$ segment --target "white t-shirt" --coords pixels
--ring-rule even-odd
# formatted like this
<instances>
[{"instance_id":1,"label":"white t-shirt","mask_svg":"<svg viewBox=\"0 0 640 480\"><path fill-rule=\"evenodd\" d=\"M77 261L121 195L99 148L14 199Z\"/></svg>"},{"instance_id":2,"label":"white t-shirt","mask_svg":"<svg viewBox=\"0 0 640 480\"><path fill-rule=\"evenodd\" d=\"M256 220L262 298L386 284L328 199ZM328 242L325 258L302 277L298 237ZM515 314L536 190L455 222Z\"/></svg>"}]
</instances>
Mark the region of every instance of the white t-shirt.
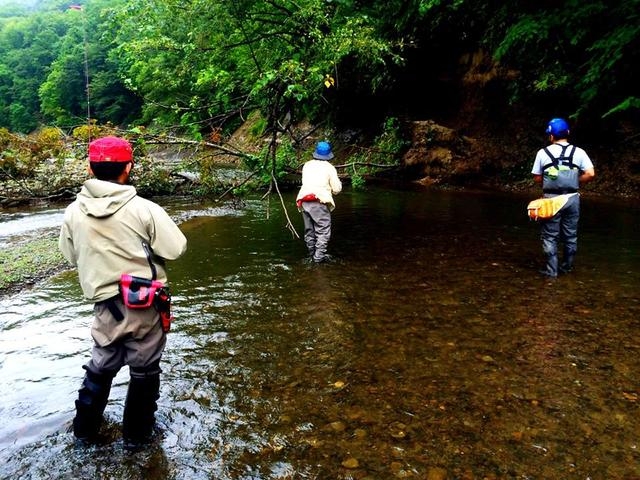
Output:
<instances>
[{"instance_id":1,"label":"white t-shirt","mask_svg":"<svg viewBox=\"0 0 640 480\"><path fill-rule=\"evenodd\" d=\"M576 147L573 157L573 163L582 171L593 169L594 165L584 150L578 147ZM552 161L543 149L541 149L537 152L531 173L535 175L543 175L543 167ZM567 141L562 143L555 143L548 146L547 148L556 159L560 156L563 146L568 145ZM572 145L565 153L566 156L574 147Z\"/></svg>"}]
</instances>

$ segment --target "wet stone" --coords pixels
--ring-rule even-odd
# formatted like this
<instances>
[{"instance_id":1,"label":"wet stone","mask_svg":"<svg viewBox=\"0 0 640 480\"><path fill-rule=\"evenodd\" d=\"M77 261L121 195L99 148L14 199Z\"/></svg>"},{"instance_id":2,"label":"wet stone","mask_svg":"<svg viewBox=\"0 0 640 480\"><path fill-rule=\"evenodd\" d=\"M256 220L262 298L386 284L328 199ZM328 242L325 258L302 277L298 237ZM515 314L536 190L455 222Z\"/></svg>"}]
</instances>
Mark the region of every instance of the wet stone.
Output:
<instances>
[{"instance_id":1,"label":"wet stone","mask_svg":"<svg viewBox=\"0 0 640 480\"><path fill-rule=\"evenodd\" d=\"M446 480L447 478L447 472L448 471L443 468L437 467L430 467L427 472L426 480Z\"/></svg>"},{"instance_id":2,"label":"wet stone","mask_svg":"<svg viewBox=\"0 0 640 480\"><path fill-rule=\"evenodd\" d=\"M342 462L342 466L349 469L355 469L359 467L359 461L355 458L351 457L346 459Z\"/></svg>"}]
</instances>

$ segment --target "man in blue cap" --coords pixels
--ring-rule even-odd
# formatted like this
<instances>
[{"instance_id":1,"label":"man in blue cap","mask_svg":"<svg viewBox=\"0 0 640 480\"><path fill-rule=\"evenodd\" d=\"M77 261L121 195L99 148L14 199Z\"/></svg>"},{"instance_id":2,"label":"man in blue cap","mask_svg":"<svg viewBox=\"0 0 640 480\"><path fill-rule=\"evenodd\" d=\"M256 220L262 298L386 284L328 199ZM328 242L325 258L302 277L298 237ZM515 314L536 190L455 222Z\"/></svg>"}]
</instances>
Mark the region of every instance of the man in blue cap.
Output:
<instances>
[{"instance_id":1,"label":"man in blue cap","mask_svg":"<svg viewBox=\"0 0 640 480\"><path fill-rule=\"evenodd\" d=\"M313 153L313 159L306 162L302 170L302 185L296 199L297 208L302 212L305 230L304 238L311 260L316 263L327 262L330 258L327 249L331 234L331 213L336 207L332 196L340 193L342 186L334 166L328 162L334 157L329 143L325 141L319 141Z\"/></svg>"},{"instance_id":2,"label":"man in blue cap","mask_svg":"<svg viewBox=\"0 0 640 480\"><path fill-rule=\"evenodd\" d=\"M593 163L584 150L568 143L569 125L563 118L553 118L548 124L546 131L550 145L538 151L531 172L536 183L542 184L544 198L549 198L563 195L567 195L567 202L552 218L542 221L541 234L543 250L547 258L546 268L540 272L551 278L556 278L559 272L566 273L572 270L577 248L577 234L580 211L580 198L578 192L579 186L592 180L595 175ZM559 266L558 251L561 241L564 245L562 262Z\"/></svg>"}]
</instances>

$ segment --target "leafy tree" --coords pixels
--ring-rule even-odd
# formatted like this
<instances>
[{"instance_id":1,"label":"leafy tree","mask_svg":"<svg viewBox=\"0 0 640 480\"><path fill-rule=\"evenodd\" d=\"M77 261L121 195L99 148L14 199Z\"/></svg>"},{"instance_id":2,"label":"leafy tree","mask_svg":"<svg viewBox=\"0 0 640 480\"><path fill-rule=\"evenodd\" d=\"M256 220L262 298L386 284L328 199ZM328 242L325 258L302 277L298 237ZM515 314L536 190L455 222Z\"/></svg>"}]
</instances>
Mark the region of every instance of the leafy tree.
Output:
<instances>
[{"instance_id":1,"label":"leafy tree","mask_svg":"<svg viewBox=\"0 0 640 480\"><path fill-rule=\"evenodd\" d=\"M390 63L400 63L400 44L384 38L377 30L375 18L357 14L356 3L347 1L332 3L321 0L305 0L294 2L289 0L220 2L214 3L202 1L183 3L138 0L128 4L122 11L118 37L120 65L127 83L145 98L144 113L146 121L154 119L163 123L172 121L196 134L204 129L230 125L250 108L260 108L266 121L265 133L272 135L272 144L275 149L275 135L289 131L291 123L301 117L319 117L330 109L333 91L342 89L374 91L382 86ZM124 19L133 12L145 18L145 28L140 28ZM268 152L270 165L275 169L277 164L275 150Z\"/></svg>"},{"instance_id":2,"label":"leafy tree","mask_svg":"<svg viewBox=\"0 0 640 480\"><path fill-rule=\"evenodd\" d=\"M515 85L521 92L539 92L563 99L574 109L576 115L594 114L602 116L639 107L636 86L640 80L640 74L635 66L639 60L640 32L640 0L591 1L565 0L548 4L537 5L535 9L522 7L519 3L503 7L496 17L493 27L499 35L494 35L496 58L519 69L521 76ZM507 29L496 27L502 23L507 25Z\"/></svg>"},{"instance_id":3,"label":"leafy tree","mask_svg":"<svg viewBox=\"0 0 640 480\"><path fill-rule=\"evenodd\" d=\"M1 120L2 125L16 131L27 132L36 128L40 122L38 89L46 75L48 67L55 57L58 44L65 30L64 21L59 14L48 12L17 19L11 19L3 22L0 32L0 50L3 65L0 69L3 73L0 86L5 94L0 101L0 110L9 114Z\"/></svg>"},{"instance_id":4,"label":"leafy tree","mask_svg":"<svg viewBox=\"0 0 640 480\"><path fill-rule=\"evenodd\" d=\"M139 114L140 101L135 93L125 87L117 72L118 66L108 58L112 40L109 36L112 11L120 2L96 0L86 4L81 11L67 10L67 16L70 26L61 44L58 56L52 64L50 73L40 89L42 112L58 126L72 126L88 119L119 124L133 121Z\"/></svg>"}]
</instances>

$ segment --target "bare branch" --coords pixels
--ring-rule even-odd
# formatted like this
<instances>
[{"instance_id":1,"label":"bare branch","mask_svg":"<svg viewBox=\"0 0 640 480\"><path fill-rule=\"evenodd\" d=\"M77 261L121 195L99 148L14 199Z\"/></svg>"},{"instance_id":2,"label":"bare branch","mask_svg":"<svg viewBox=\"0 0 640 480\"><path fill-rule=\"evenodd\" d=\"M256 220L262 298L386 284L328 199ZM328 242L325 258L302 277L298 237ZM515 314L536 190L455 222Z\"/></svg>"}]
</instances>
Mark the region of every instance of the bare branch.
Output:
<instances>
[{"instance_id":1,"label":"bare branch","mask_svg":"<svg viewBox=\"0 0 640 480\"><path fill-rule=\"evenodd\" d=\"M335 165L335 168L345 168L353 166L366 166L378 168L389 169L399 168L399 165L392 165L378 164L366 162L353 162L339 165Z\"/></svg>"},{"instance_id":2,"label":"bare branch","mask_svg":"<svg viewBox=\"0 0 640 480\"><path fill-rule=\"evenodd\" d=\"M279 197L282 207L284 213L287 220L286 228L292 233L292 235L299 239L300 237L295 228L288 214L288 212L281 193L279 189L277 179L272 175L272 182L275 187L277 193Z\"/></svg>"},{"instance_id":3,"label":"bare branch","mask_svg":"<svg viewBox=\"0 0 640 480\"><path fill-rule=\"evenodd\" d=\"M180 138L171 136L153 137L146 137L148 138L142 137L145 138L145 143L155 145L181 145L204 146L218 150L226 154L242 158L255 159L255 156L236 150L232 149L216 143L204 141L190 140Z\"/></svg>"},{"instance_id":4,"label":"bare branch","mask_svg":"<svg viewBox=\"0 0 640 480\"><path fill-rule=\"evenodd\" d=\"M258 171L254 171L254 172L237 185L234 185L230 187L218 197L217 197L216 201L219 201L231 191L236 188L238 188L246 183L258 173Z\"/></svg>"}]
</instances>

